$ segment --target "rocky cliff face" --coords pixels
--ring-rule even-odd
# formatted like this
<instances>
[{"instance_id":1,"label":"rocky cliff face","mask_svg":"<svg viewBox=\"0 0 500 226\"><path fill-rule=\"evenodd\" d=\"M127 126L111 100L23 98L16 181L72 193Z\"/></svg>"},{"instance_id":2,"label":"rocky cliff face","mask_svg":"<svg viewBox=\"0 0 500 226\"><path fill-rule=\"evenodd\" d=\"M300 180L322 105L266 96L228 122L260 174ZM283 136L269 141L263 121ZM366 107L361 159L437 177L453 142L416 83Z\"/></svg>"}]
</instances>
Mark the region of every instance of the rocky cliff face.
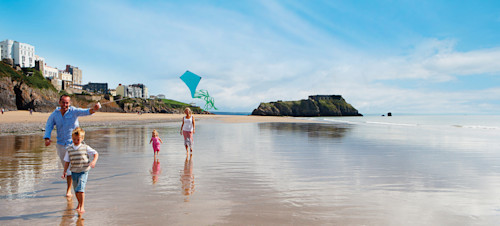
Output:
<instances>
[{"instance_id":1,"label":"rocky cliff face","mask_svg":"<svg viewBox=\"0 0 500 226\"><path fill-rule=\"evenodd\" d=\"M261 103L258 108L253 110L252 115L271 116L287 116L304 117L327 116L362 116L356 109L349 104L340 96L328 96L329 98L310 98L306 100L292 101L281 101L266 103Z\"/></svg>"},{"instance_id":2,"label":"rocky cliff face","mask_svg":"<svg viewBox=\"0 0 500 226\"><path fill-rule=\"evenodd\" d=\"M102 112L119 112L121 113L125 112L116 102L112 101L111 102L103 97L105 96L103 95L98 95L90 96L92 95L87 95L73 94L75 95L71 95L71 105L80 108L89 108L94 107L95 103L100 102L102 107L99 111Z\"/></svg>"},{"instance_id":3,"label":"rocky cliff face","mask_svg":"<svg viewBox=\"0 0 500 226\"><path fill-rule=\"evenodd\" d=\"M22 82L13 80L9 77L0 77L0 106L5 109L12 110L27 110L31 108L35 111L42 112L48 112L53 111L57 104L58 93L50 89L41 89L33 88L29 86Z\"/></svg>"},{"instance_id":4,"label":"rocky cliff face","mask_svg":"<svg viewBox=\"0 0 500 226\"><path fill-rule=\"evenodd\" d=\"M122 101L118 102L118 103L124 112L133 112L156 113L168 113L183 114L185 106L179 106L173 107L166 104L162 101L158 99L141 99L135 98L133 99L126 99ZM203 111L198 107L190 107L194 114L210 114L209 112Z\"/></svg>"},{"instance_id":5,"label":"rocky cliff face","mask_svg":"<svg viewBox=\"0 0 500 226\"><path fill-rule=\"evenodd\" d=\"M12 82L10 77L0 77L0 107L9 110L17 110L16 101L16 95L14 91L14 86Z\"/></svg>"}]
</instances>

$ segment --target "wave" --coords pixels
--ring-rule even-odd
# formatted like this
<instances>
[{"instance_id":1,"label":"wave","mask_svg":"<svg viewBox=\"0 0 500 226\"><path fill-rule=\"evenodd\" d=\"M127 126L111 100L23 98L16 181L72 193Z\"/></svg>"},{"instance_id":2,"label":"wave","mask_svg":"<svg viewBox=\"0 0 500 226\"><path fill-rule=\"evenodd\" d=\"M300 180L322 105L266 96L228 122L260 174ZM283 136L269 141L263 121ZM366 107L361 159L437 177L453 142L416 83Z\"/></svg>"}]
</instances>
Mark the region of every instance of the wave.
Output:
<instances>
[{"instance_id":1,"label":"wave","mask_svg":"<svg viewBox=\"0 0 500 226\"><path fill-rule=\"evenodd\" d=\"M373 124L386 125L405 126L418 126L418 124L398 123L387 122L373 121L353 121L336 119L326 118L317 118L319 119L312 118L308 118L308 120L317 121L323 121L335 123L346 124L353 124L357 125L364 124Z\"/></svg>"},{"instance_id":2,"label":"wave","mask_svg":"<svg viewBox=\"0 0 500 226\"><path fill-rule=\"evenodd\" d=\"M500 127L490 126L474 125L470 125L466 126L460 126L464 128L476 129L480 129L495 130L499 130L500 128Z\"/></svg>"},{"instance_id":3,"label":"wave","mask_svg":"<svg viewBox=\"0 0 500 226\"><path fill-rule=\"evenodd\" d=\"M452 128L482 130L500 130L500 124L496 123L497 118L486 118L482 117L474 118L470 117L456 118L458 117L450 118L423 116L419 116L417 117L384 118L372 117L323 117L303 118L314 121L320 121L328 123L339 124L357 125L388 126L406 127L441 128ZM491 125L485 125L487 124L493 124Z\"/></svg>"},{"instance_id":4,"label":"wave","mask_svg":"<svg viewBox=\"0 0 500 226\"><path fill-rule=\"evenodd\" d=\"M387 125L404 126L419 126L419 124L415 124L401 123L396 123L382 122L370 121L365 122L368 124L374 124Z\"/></svg>"},{"instance_id":5,"label":"wave","mask_svg":"<svg viewBox=\"0 0 500 226\"><path fill-rule=\"evenodd\" d=\"M336 123L345 124L364 124L360 122L359 122L343 120L336 119L324 118L308 118L308 120L317 121L323 121Z\"/></svg>"}]
</instances>

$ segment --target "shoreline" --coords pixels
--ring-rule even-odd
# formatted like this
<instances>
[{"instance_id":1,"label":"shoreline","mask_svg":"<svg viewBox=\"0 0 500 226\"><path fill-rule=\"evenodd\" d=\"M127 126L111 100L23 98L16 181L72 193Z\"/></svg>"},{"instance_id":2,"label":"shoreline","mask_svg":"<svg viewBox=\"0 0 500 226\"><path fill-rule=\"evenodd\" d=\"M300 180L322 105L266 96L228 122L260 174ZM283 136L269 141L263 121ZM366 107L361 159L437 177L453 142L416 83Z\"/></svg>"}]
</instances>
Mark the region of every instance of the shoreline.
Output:
<instances>
[{"instance_id":1,"label":"shoreline","mask_svg":"<svg viewBox=\"0 0 500 226\"><path fill-rule=\"evenodd\" d=\"M133 113L96 112L95 115L79 117L80 125L86 127L103 127L108 126L131 125L145 123L180 122L184 114L145 113L140 115ZM45 130L45 123L51 113L46 113L34 112L31 116L29 111L21 110L16 111L10 111L6 112L0 116L0 136L11 135L19 135L43 133ZM290 117L268 116L234 115L217 115L193 114L197 121L214 120L224 123L249 123L272 122L284 122L307 123L314 123L307 120Z\"/></svg>"}]
</instances>

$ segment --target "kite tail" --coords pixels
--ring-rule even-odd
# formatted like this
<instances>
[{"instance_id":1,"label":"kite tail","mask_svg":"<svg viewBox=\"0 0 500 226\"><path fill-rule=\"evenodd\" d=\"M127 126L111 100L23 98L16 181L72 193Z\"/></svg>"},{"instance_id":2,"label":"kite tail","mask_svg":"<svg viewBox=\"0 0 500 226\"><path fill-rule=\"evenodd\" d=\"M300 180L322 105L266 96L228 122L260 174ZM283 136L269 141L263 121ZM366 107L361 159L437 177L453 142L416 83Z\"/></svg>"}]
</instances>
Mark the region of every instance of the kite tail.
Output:
<instances>
[{"instance_id":1,"label":"kite tail","mask_svg":"<svg viewBox=\"0 0 500 226\"><path fill-rule=\"evenodd\" d=\"M204 100L206 102L204 108L205 111L207 111L211 109L218 110L215 106L214 99L214 98L209 95L208 91L204 90L197 90L195 93L194 98L196 98Z\"/></svg>"}]
</instances>

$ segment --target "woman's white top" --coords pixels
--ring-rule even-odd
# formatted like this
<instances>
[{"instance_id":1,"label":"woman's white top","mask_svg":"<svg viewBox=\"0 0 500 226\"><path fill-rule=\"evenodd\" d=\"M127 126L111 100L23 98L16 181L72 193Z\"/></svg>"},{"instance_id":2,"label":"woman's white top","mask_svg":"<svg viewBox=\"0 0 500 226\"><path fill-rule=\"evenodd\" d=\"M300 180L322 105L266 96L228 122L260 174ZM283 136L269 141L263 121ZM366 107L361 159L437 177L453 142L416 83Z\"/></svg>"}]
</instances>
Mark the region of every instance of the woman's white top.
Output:
<instances>
[{"instance_id":1,"label":"woman's white top","mask_svg":"<svg viewBox=\"0 0 500 226\"><path fill-rule=\"evenodd\" d=\"M184 124L182 129L184 130L182 131L188 131L192 132L193 130L193 118L192 116L188 119L185 117L183 117L183 120Z\"/></svg>"}]
</instances>

